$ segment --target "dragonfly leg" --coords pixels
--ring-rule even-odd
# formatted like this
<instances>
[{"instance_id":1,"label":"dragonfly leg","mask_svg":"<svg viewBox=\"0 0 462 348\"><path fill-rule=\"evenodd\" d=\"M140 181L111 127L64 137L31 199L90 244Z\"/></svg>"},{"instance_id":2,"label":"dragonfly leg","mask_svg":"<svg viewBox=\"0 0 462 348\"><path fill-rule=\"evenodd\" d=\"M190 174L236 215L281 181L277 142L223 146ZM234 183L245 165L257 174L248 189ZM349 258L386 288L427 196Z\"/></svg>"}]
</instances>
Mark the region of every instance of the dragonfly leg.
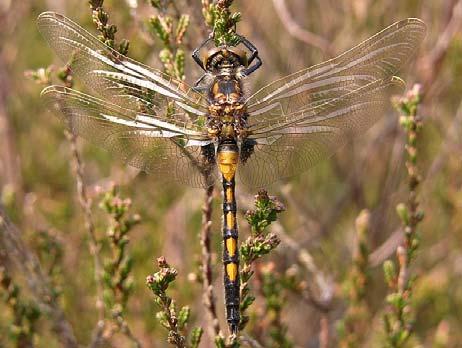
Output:
<instances>
[{"instance_id":1,"label":"dragonfly leg","mask_svg":"<svg viewBox=\"0 0 462 348\"><path fill-rule=\"evenodd\" d=\"M238 35L239 38L241 43L249 50L251 54L249 58L249 65L252 64L253 60L257 57L258 57L258 49L246 38L244 36Z\"/></svg>"},{"instance_id":2,"label":"dragonfly leg","mask_svg":"<svg viewBox=\"0 0 462 348\"><path fill-rule=\"evenodd\" d=\"M209 87L207 86L202 86L200 85L202 82L207 76L207 74L203 74L195 83L193 87L194 90L197 91L201 92L206 90Z\"/></svg>"},{"instance_id":3,"label":"dragonfly leg","mask_svg":"<svg viewBox=\"0 0 462 348\"><path fill-rule=\"evenodd\" d=\"M199 55L201 50L210 42L213 40L213 36L211 36L205 40L201 43L199 47L196 48L193 52L192 57L197 64L205 71L206 71L206 69Z\"/></svg>"},{"instance_id":4,"label":"dragonfly leg","mask_svg":"<svg viewBox=\"0 0 462 348\"><path fill-rule=\"evenodd\" d=\"M257 55L255 58L256 60L255 64L254 64L248 68L243 71L243 74L246 76L248 76L254 72L262 66L262 62L261 58Z\"/></svg>"},{"instance_id":5,"label":"dragonfly leg","mask_svg":"<svg viewBox=\"0 0 462 348\"><path fill-rule=\"evenodd\" d=\"M244 75L248 76L249 75L256 71L256 70L262 66L262 61L260 57L259 56L258 49L247 39L243 36L239 35L240 41L250 52L249 63L249 67L243 71Z\"/></svg>"}]
</instances>

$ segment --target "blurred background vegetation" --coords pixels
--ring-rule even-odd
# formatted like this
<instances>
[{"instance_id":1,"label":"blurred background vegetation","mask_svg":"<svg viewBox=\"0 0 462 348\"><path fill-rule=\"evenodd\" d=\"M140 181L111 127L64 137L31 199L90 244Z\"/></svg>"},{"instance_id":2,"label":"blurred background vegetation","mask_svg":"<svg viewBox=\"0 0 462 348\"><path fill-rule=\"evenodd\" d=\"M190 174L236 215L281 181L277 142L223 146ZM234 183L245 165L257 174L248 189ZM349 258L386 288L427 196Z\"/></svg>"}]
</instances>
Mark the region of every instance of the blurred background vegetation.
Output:
<instances>
[{"instance_id":1,"label":"blurred background vegetation","mask_svg":"<svg viewBox=\"0 0 462 348\"><path fill-rule=\"evenodd\" d=\"M190 305L189 327L203 326L205 332L200 347L213 347L201 284L201 245L199 240L204 192L159 180L120 163L108 153L80 140L76 146L83 162L82 181L91 206L83 213L77 192L71 142L64 136L62 124L45 109L39 98L41 88L27 72L55 64L54 73L62 66L40 36L34 20L46 9L62 13L96 34L88 1L76 0L0 0L0 188L2 207L0 257L3 300L0 304L0 347L66 346L58 331L67 329L82 346L92 343L102 304L96 304L98 291L87 216L91 217L104 265L115 258L121 249L113 235L122 222L130 225L122 263L130 272L119 288L105 278L104 298L118 327L109 332L102 346L126 347L133 344L148 347L168 347L166 331L156 317L157 307L145 282L146 276L158 270L155 259L162 254L179 272L168 293L180 307ZM395 258L396 249L403 239L403 228L395 206L407 200L406 137L398 123L399 113L390 111L374 128L307 173L266 189L284 203L287 209L269 229L282 239L280 247L253 266L257 272L250 286L257 299L252 307L243 345L270 347L387 347L383 319L389 308L385 297L391 292L383 271L383 261ZM404 77L410 89L413 83L422 83L423 97L419 110L424 125L418 139L418 165L422 180L417 192L425 218L418 228L420 245L412 265L412 306L415 320L409 319L414 335L399 347L462 347L462 142L461 135L462 123L462 1L450 0L427 1L363 0L287 0L235 1L231 9L243 15L237 29L258 47L265 65L248 80L249 92L277 78L332 57L396 21L408 17L419 17L428 24L428 35L419 54ZM157 68L165 68L158 55L165 45L151 30L150 17L190 15L190 21L184 40L186 81L192 84L201 72L189 57L192 50L209 34L201 11L208 1L176 0L164 12L146 0L107 0L103 3L111 24L117 25L116 41L130 40L129 56ZM220 192L214 190L211 259L219 325L226 336L222 302ZM18 250L37 256L49 290L37 291L36 264L3 241L8 230L23 242ZM255 193L238 188L242 241L251 233L243 214L252 207ZM123 304L123 316L114 312L113 303ZM37 333L30 342L23 335L31 330ZM358 337L350 337L349 319Z\"/></svg>"}]
</instances>

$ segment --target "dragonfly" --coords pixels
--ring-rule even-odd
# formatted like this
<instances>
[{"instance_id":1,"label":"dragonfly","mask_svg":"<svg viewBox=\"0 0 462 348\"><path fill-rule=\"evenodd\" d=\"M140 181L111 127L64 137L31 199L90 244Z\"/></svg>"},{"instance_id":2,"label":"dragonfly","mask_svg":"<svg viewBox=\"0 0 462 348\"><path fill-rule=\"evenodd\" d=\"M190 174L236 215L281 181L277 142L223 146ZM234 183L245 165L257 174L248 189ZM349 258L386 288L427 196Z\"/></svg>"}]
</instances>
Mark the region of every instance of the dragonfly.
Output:
<instances>
[{"instance_id":1,"label":"dragonfly","mask_svg":"<svg viewBox=\"0 0 462 348\"><path fill-rule=\"evenodd\" d=\"M192 88L184 82L118 53L85 29L64 16L53 12L44 12L38 18L38 27L50 46L72 72L94 96L61 86L49 86L42 91L41 95L52 110L63 119L70 131L117 154L127 163L160 178L175 180L193 187L209 187L221 180L223 188L223 270L226 317L231 334L238 334L240 318L238 228L236 217L237 208L235 190L237 181L248 187L263 187L279 180L300 174L331 154L350 139L358 136L368 129L384 114L392 95L402 93L405 87L403 80L396 76L415 55L425 35L426 26L420 19L409 18L395 23L337 57L299 71L268 84L253 94L247 96L243 87L244 81L263 65L257 49L249 40L240 35L236 45L215 46L213 37L209 37L193 52L192 57L203 71L203 75Z\"/></svg>"}]
</instances>

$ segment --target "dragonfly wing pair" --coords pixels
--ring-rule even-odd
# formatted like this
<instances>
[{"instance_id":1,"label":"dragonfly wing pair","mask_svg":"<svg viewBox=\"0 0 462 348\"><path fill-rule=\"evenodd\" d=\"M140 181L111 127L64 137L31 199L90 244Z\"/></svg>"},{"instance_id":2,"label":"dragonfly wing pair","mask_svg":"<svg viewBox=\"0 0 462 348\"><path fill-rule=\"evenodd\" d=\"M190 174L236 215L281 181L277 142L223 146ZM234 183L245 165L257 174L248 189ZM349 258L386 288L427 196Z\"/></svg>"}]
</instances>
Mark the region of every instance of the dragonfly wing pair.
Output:
<instances>
[{"instance_id":1,"label":"dragonfly wing pair","mask_svg":"<svg viewBox=\"0 0 462 348\"><path fill-rule=\"evenodd\" d=\"M161 180L166 178L189 184L198 187L210 186L213 182L213 175L206 175L205 170L213 171L215 165L213 152L207 151L210 147L214 150L213 145L209 141L195 139L197 135L191 131L164 128L151 123L151 115L139 113L93 97L68 88L56 86L50 86L43 91L42 95L51 109L64 120L68 129L97 145L102 147L117 155L128 164L154 175ZM204 145L190 145L199 143Z\"/></svg>"},{"instance_id":2,"label":"dragonfly wing pair","mask_svg":"<svg viewBox=\"0 0 462 348\"><path fill-rule=\"evenodd\" d=\"M45 89L42 94L59 115L64 115L68 126L83 137L120 155L130 164L147 171L156 173L196 187L210 186L216 180L215 147L207 132L207 99L184 83L124 56L102 43L94 36L64 16L49 12L41 14L38 20L39 28L51 46L64 62L68 63L73 73L82 80L88 89L100 95L103 100L67 88L52 86ZM364 132L382 115L389 102L389 95L403 91L403 81L394 76L416 52L425 34L425 25L419 19L409 19L394 24L352 49L333 59L278 80L261 89L247 100L248 120L247 138L242 140L239 173L240 180L249 187L263 186L282 178L287 178L305 171L346 142L349 136Z\"/></svg>"},{"instance_id":3,"label":"dragonfly wing pair","mask_svg":"<svg viewBox=\"0 0 462 348\"><path fill-rule=\"evenodd\" d=\"M40 31L57 54L69 67L74 75L80 79L90 91L100 95L104 100L93 97L68 88L53 86L44 89L42 95L59 117L63 117L68 127L82 137L109 150L123 159L128 163L145 171L154 173L161 178L170 178L197 187L211 186L216 178L216 171L211 142L205 127L207 108L207 102L201 94L196 92L181 81L173 79L159 70L153 69L120 54L103 43L97 38L66 17L52 12L45 12L38 17L38 24Z\"/></svg>"},{"instance_id":4,"label":"dragonfly wing pair","mask_svg":"<svg viewBox=\"0 0 462 348\"><path fill-rule=\"evenodd\" d=\"M365 131L381 117L390 103L390 95L402 93L404 86L403 81L395 76L416 53L425 35L426 27L420 19L406 19L392 25L341 55L328 61L300 71L274 82L261 89L248 99L248 147L249 156L240 167L241 181L251 186L263 186L282 178L288 178L305 171L324 158L330 155L349 138Z\"/></svg>"}]
</instances>

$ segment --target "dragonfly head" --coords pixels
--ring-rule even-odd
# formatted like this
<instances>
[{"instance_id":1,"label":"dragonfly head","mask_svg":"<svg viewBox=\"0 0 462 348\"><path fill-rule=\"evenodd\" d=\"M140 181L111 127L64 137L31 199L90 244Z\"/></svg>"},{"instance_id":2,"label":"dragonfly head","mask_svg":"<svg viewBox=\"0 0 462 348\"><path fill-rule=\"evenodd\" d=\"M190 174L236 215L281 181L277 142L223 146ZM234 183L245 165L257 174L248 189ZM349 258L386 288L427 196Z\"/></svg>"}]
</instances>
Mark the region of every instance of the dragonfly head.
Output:
<instances>
[{"instance_id":1,"label":"dragonfly head","mask_svg":"<svg viewBox=\"0 0 462 348\"><path fill-rule=\"evenodd\" d=\"M209 72L213 74L235 74L242 68L248 66L248 58L246 52L242 50L235 47L225 46L217 47L210 50L207 53L203 58L203 65L205 69Z\"/></svg>"}]
</instances>

